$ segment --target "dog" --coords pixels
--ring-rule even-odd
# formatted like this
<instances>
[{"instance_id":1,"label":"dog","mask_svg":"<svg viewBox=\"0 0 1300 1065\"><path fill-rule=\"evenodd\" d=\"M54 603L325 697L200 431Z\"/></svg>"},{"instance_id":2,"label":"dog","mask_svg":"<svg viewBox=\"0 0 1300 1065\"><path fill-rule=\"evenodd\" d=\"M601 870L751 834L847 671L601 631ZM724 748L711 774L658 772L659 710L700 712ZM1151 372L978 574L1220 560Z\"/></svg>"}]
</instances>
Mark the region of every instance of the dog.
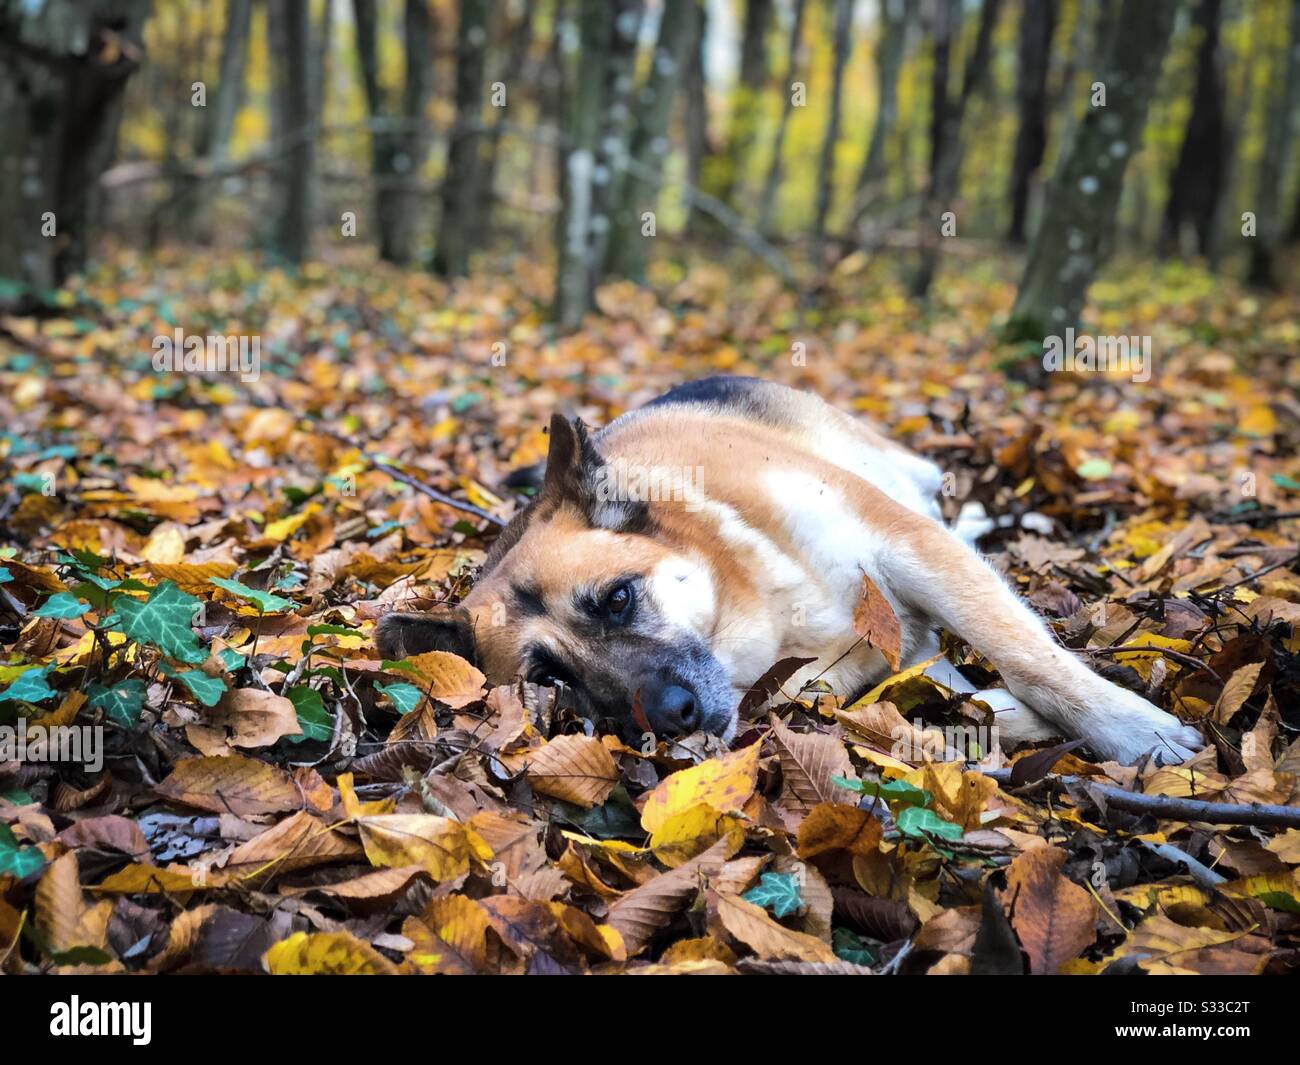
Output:
<instances>
[{"instance_id":1,"label":"dog","mask_svg":"<svg viewBox=\"0 0 1300 1065\"><path fill-rule=\"evenodd\" d=\"M625 734L681 735L701 729L732 740L742 698L776 662L793 657L812 658L784 686L792 691L816 678L850 701L892 673L883 652L860 639L853 616L866 575L888 601L900 625L902 667L939 655L938 628L959 635L996 668L1007 688L974 693L995 711L999 739L1005 746L1057 737L1084 740L1097 755L1130 764L1152 751L1165 762L1184 761L1204 745L1198 730L1095 673L1056 641L1046 626L964 539L943 524L936 498L943 479L938 467L812 395L758 379L720 376L685 384L591 434L581 422L554 415L542 489L493 543L474 587L459 606L387 614L377 623L376 644L386 659L435 650L451 651L475 662L493 684L525 679L564 687L580 713L611 721ZM940 658L932 675L957 691L973 692L961 674Z\"/></svg>"}]
</instances>

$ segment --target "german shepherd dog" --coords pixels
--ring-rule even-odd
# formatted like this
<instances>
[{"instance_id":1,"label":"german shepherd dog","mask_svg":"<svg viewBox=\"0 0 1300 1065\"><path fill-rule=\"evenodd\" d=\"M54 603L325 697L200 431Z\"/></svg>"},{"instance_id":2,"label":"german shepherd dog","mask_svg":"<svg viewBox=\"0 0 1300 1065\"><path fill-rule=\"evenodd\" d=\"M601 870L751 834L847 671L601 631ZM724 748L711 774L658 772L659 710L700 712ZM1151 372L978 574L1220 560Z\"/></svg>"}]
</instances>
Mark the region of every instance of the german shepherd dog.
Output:
<instances>
[{"instance_id":1,"label":"german shepherd dog","mask_svg":"<svg viewBox=\"0 0 1300 1065\"><path fill-rule=\"evenodd\" d=\"M900 623L902 666L936 657L941 626L964 639L997 669L1008 688L976 693L993 708L1003 745L1053 737L1082 738L1100 756L1130 763L1151 751L1167 762L1184 760L1203 745L1199 733L1143 698L1095 674L1056 641L1044 624L961 537L941 523L936 497L942 480L939 468L813 396L757 379L723 376L687 383L590 435L581 422L554 415L542 490L498 537L471 592L459 606L382 617L375 637L381 653L390 659L437 649L452 651L474 661L493 684L519 678L565 685L583 715L612 720L625 735L687 733L702 729L729 740L735 735L739 701L776 662L793 656L814 659L789 679L787 691L820 677L835 693L851 699L891 674L883 654L860 639L853 622L864 573L888 600ZM937 678L961 692L973 687L941 658Z\"/></svg>"}]
</instances>

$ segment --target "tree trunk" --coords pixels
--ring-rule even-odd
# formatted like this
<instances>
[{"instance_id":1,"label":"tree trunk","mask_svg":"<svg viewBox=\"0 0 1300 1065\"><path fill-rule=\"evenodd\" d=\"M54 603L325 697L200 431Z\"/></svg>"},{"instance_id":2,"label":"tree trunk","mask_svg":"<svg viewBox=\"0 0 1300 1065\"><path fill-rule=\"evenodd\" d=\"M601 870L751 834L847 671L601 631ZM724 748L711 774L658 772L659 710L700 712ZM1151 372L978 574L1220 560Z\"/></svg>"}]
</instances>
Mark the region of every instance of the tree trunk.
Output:
<instances>
[{"instance_id":1,"label":"tree trunk","mask_svg":"<svg viewBox=\"0 0 1300 1065\"><path fill-rule=\"evenodd\" d=\"M739 77L733 95L726 147L722 153L711 158L706 165L705 178L709 191L731 207L740 181L755 143L763 95L768 81L767 40L773 13L773 0L746 0Z\"/></svg>"},{"instance_id":2,"label":"tree trunk","mask_svg":"<svg viewBox=\"0 0 1300 1065\"><path fill-rule=\"evenodd\" d=\"M787 75L785 79L782 114L775 134L771 158L761 200L758 228L765 233L771 229L771 217L782 177L782 157L788 126L794 107L794 83L799 77L806 59L802 39L806 0L794 0L793 19L790 32L788 47Z\"/></svg>"},{"instance_id":3,"label":"tree trunk","mask_svg":"<svg viewBox=\"0 0 1300 1065\"><path fill-rule=\"evenodd\" d=\"M903 64L908 15L905 0L880 0L878 39L875 57L879 105L866 158L858 178L857 189L859 200L878 194L884 187L886 176L886 151L897 129L899 75Z\"/></svg>"},{"instance_id":4,"label":"tree trunk","mask_svg":"<svg viewBox=\"0 0 1300 1065\"><path fill-rule=\"evenodd\" d=\"M289 147L282 157L277 178L281 203L272 235L272 250L290 263L302 263L310 253L313 218L313 194L315 183L315 130L313 59L309 0L284 0L268 5L268 17L279 24L278 36L284 43L283 59L272 66L277 76L275 90L281 99L281 115Z\"/></svg>"},{"instance_id":5,"label":"tree trunk","mask_svg":"<svg viewBox=\"0 0 1300 1065\"><path fill-rule=\"evenodd\" d=\"M821 264L826 226L834 187L835 151L839 136L844 71L851 46L854 0L835 0L832 88L827 124L821 147L814 221L814 263Z\"/></svg>"},{"instance_id":6,"label":"tree trunk","mask_svg":"<svg viewBox=\"0 0 1300 1065\"><path fill-rule=\"evenodd\" d=\"M602 107L596 169L593 181L592 211L590 236L593 271L592 287L600 282L607 259L611 229L626 184L632 128L633 96L637 43L644 11L644 0L607 0L612 10L611 38L605 53L604 85L602 91Z\"/></svg>"},{"instance_id":7,"label":"tree trunk","mask_svg":"<svg viewBox=\"0 0 1300 1065\"><path fill-rule=\"evenodd\" d=\"M1276 268L1276 259L1283 235L1280 196L1300 104L1300 0L1291 0L1288 46L1284 51L1283 72L1269 110L1264 150L1258 169L1259 181L1256 194L1256 236L1252 239L1248 280L1253 285L1274 290L1279 284Z\"/></svg>"},{"instance_id":8,"label":"tree trunk","mask_svg":"<svg viewBox=\"0 0 1300 1065\"><path fill-rule=\"evenodd\" d=\"M525 4L510 32L510 38L499 80L510 82L510 94L517 94L524 80L534 29L534 17L538 6L534 4ZM489 236L492 210L495 200L495 187L500 145L505 123L505 118L509 111L508 106L495 109L497 114L489 135L477 207L477 228L486 241Z\"/></svg>"},{"instance_id":9,"label":"tree trunk","mask_svg":"<svg viewBox=\"0 0 1300 1065\"><path fill-rule=\"evenodd\" d=\"M0 27L0 149L0 306L26 305L33 289L56 287L84 267L98 209L98 179L113 156L126 82L143 58L142 29L149 9L146 0L47 0L43 5L9 4Z\"/></svg>"},{"instance_id":10,"label":"tree trunk","mask_svg":"<svg viewBox=\"0 0 1300 1065\"><path fill-rule=\"evenodd\" d=\"M246 69L251 16L251 0L227 0L227 24L224 32L217 88L208 120L204 128L203 154L215 163L227 158L235 121L243 96L244 75Z\"/></svg>"},{"instance_id":11,"label":"tree trunk","mask_svg":"<svg viewBox=\"0 0 1300 1065\"><path fill-rule=\"evenodd\" d=\"M647 211L654 212L658 202L664 162L669 150L668 130L676 87L681 82L689 48L697 41L699 0L665 0L654 56L646 82L637 95L639 108L629 151L630 169L625 178L614 214L606 268L608 273L643 281L650 234L645 233L642 215Z\"/></svg>"},{"instance_id":12,"label":"tree trunk","mask_svg":"<svg viewBox=\"0 0 1300 1065\"><path fill-rule=\"evenodd\" d=\"M920 217L920 264L911 289L914 298L926 299L938 267L940 242L945 213L951 211L959 191L963 152L961 127L969 102L986 79L992 48L992 39L1002 0L983 0L975 43L965 63L960 91L955 99L947 99L946 58L944 62L945 75L942 81L936 72L933 89L936 95L932 133L931 175ZM936 50L949 51L943 39L949 36L960 40L960 2L947 6L941 0L937 11Z\"/></svg>"},{"instance_id":13,"label":"tree trunk","mask_svg":"<svg viewBox=\"0 0 1300 1065\"><path fill-rule=\"evenodd\" d=\"M372 161L381 259L401 265L409 264L415 256L421 202L414 186L427 151L423 112L428 94L432 27L426 0L407 0L405 8L404 46L406 70L400 112L384 91L378 77L376 10L374 0L354 0L354 17L358 56L371 127Z\"/></svg>"},{"instance_id":14,"label":"tree trunk","mask_svg":"<svg viewBox=\"0 0 1300 1065\"><path fill-rule=\"evenodd\" d=\"M690 49L685 72L685 113L687 168L686 179L688 184L697 189L703 188L705 165L711 154L706 76L703 59L708 27L708 10L706 0L701 0L698 16L699 30L697 40ZM692 199L688 207L685 227L687 234L696 235L702 229L700 213Z\"/></svg>"},{"instance_id":15,"label":"tree trunk","mask_svg":"<svg viewBox=\"0 0 1300 1065\"><path fill-rule=\"evenodd\" d=\"M1184 226L1190 225L1195 238L1196 252L1203 256L1209 254L1219 201L1223 192L1228 158L1220 38L1221 0L1200 0L1193 20L1201 36L1197 56L1197 68L1192 107L1178 159L1169 181L1170 193L1163 219L1160 246L1162 255L1174 251L1181 245Z\"/></svg>"},{"instance_id":16,"label":"tree trunk","mask_svg":"<svg viewBox=\"0 0 1300 1065\"><path fill-rule=\"evenodd\" d=\"M1069 150L1063 156L1047 194L1044 214L1033 240L1013 311L1003 336L1009 341L1042 341L1047 335L1060 335L1077 324L1115 220L1127 162L1140 145L1147 112L1170 40L1179 0L1123 0L1104 53L1103 67L1097 79L1105 88L1105 107L1090 104Z\"/></svg>"},{"instance_id":17,"label":"tree trunk","mask_svg":"<svg viewBox=\"0 0 1300 1065\"><path fill-rule=\"evenodd\" d=\"M484 78L488 8L487 0L460 0L457 45L456 100L456 123L451 135L441 193L441 214L433 266L434 271L443 277L461 277L468 273L470 251L475 240L476 202L479 190Z\"/></svg>"},{"instance_id":18,"label":"tree trunk","mask_svg":"<svg viewBox=\"0 0 1300 1065\"><path fill-rule=\"evenodd\" d=\"M565 126L566 137L562 163L562 208L560 220L555 313L562 329L576 330L590 306L596 278L591 237L594 185L605 80L606 59L613 29L613 12L608 0L580 0L578 19L579 50L570 65L576 69L576 80L568 96Z\"/></svg>"},{"instance_id":19,"label":"tree trunk","mask_svg":"<svg viewBox=\"0 0 1300 1065\"><path fill-rule=\"evenodd\" d=\"M1018 125L1010 183L1011 217L1007 238L1013 244L1024 244L1030 197L1046 150L1048 113L1047 80L1050 63L1051 43L1058 15L1059 0L1025 0L1019 28L1017 85Z\"/></svg>"}]
</instances>

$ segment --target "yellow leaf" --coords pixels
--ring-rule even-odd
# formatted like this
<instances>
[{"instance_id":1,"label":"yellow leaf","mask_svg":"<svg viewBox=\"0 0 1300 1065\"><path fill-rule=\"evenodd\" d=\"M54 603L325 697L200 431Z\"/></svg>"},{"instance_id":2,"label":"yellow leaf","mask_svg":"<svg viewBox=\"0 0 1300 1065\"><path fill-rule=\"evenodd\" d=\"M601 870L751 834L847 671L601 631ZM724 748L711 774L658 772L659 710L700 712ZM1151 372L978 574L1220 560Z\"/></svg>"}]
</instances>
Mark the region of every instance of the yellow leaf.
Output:
<instances>
[{"instance_id":1,"label":"yellow leaf","mask_svg":"<svg viewBox=\"0 0 1300 1065\"><path fill-rule=\"evenodd\" d=\"M381 955L372 947L347 932L298 932L269 948L263 957L267 970L274 975L389 975L397 972L396 966Z\"/></svg>"},{"instance_id":2,"label":"yellow leaf","mask_svg":"<svg viewBox=\"0 0 1300 1065\"><path fill-rule=\"evenodd\" d=\"M723 813L740 811L753 793L756 784L760 745L756 743L720 758L711 759L691 768L679 771L662 780L649 795L642 810L641 822L645 830L652 834L661 828L673 815L703 804Z\"/></svg>"},{"instance_id":3,"label":"yellow leaf","mask_svg":"<svg viewBox=\"0 0 1300 1065\"><path fill-rule=\"evenodd\" d=\"M183 562L185 555L185 539L177 525L165 524L155 529L144 546L141 553L146 562L165 565Z\"/></svg>"},{"instance_id":4,"label":"yellow leaf","mask_svg":"<svg viewBox=\"0 0 1300 1065\"><path fill-rule=\"evenodd\" d=\"M651 837L650 845L656 857L670 868L674 868L706 851L720 839L727 837L733 840L729 850L737 851L744 839L744 824L735 814L724 814L703 803L688 809L670 816Z\"/></svg>"},{"instance_id":5,"label":"yellow leaf","mask_svg":"<svg viewBox=\"0 0 1300 1065\"><path fill-rule=\"evenodd\" d=\"M433 698L456 710L480 699L486 678L476 667L458 655L442 651L431 651L404 659L403 668L390 671L418 683Z\"/></svg>"},{"instance_id":6,"label":"yellow leaf","mask_svg":"<svg viewBox=\"0 0 1300 1065\"><path fill-rule=\"evenodd\" d=\"M372 865L379 867L422 866L436 881L451 879L468 871L473 860L488 862L492 857L492 851L481 837L466 826L449 818L428 814L385 814L358 818L357 822L366 854Z\"/></svg>"}]
</instances>

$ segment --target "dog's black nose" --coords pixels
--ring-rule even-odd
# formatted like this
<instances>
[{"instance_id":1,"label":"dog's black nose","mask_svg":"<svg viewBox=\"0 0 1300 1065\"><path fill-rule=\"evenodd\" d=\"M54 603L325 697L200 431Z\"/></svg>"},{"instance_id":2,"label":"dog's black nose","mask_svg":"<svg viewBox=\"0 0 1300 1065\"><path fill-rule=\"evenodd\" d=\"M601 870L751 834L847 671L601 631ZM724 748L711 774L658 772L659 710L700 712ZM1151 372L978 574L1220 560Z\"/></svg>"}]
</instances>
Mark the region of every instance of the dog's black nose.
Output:
<instances>
[{"instance_id":1,"label":"dog's black nose","mask_svg":"<svg viewBox=\"0 0 1300 1065\"><path fill-rule=\"evenodd\" d=\"M647 699L644 708L646 718L654 732L661 735L683 735L699 729L700 718L694 694L686 688L675 685L665 685Z\"/></svg>"}]
</instances>

